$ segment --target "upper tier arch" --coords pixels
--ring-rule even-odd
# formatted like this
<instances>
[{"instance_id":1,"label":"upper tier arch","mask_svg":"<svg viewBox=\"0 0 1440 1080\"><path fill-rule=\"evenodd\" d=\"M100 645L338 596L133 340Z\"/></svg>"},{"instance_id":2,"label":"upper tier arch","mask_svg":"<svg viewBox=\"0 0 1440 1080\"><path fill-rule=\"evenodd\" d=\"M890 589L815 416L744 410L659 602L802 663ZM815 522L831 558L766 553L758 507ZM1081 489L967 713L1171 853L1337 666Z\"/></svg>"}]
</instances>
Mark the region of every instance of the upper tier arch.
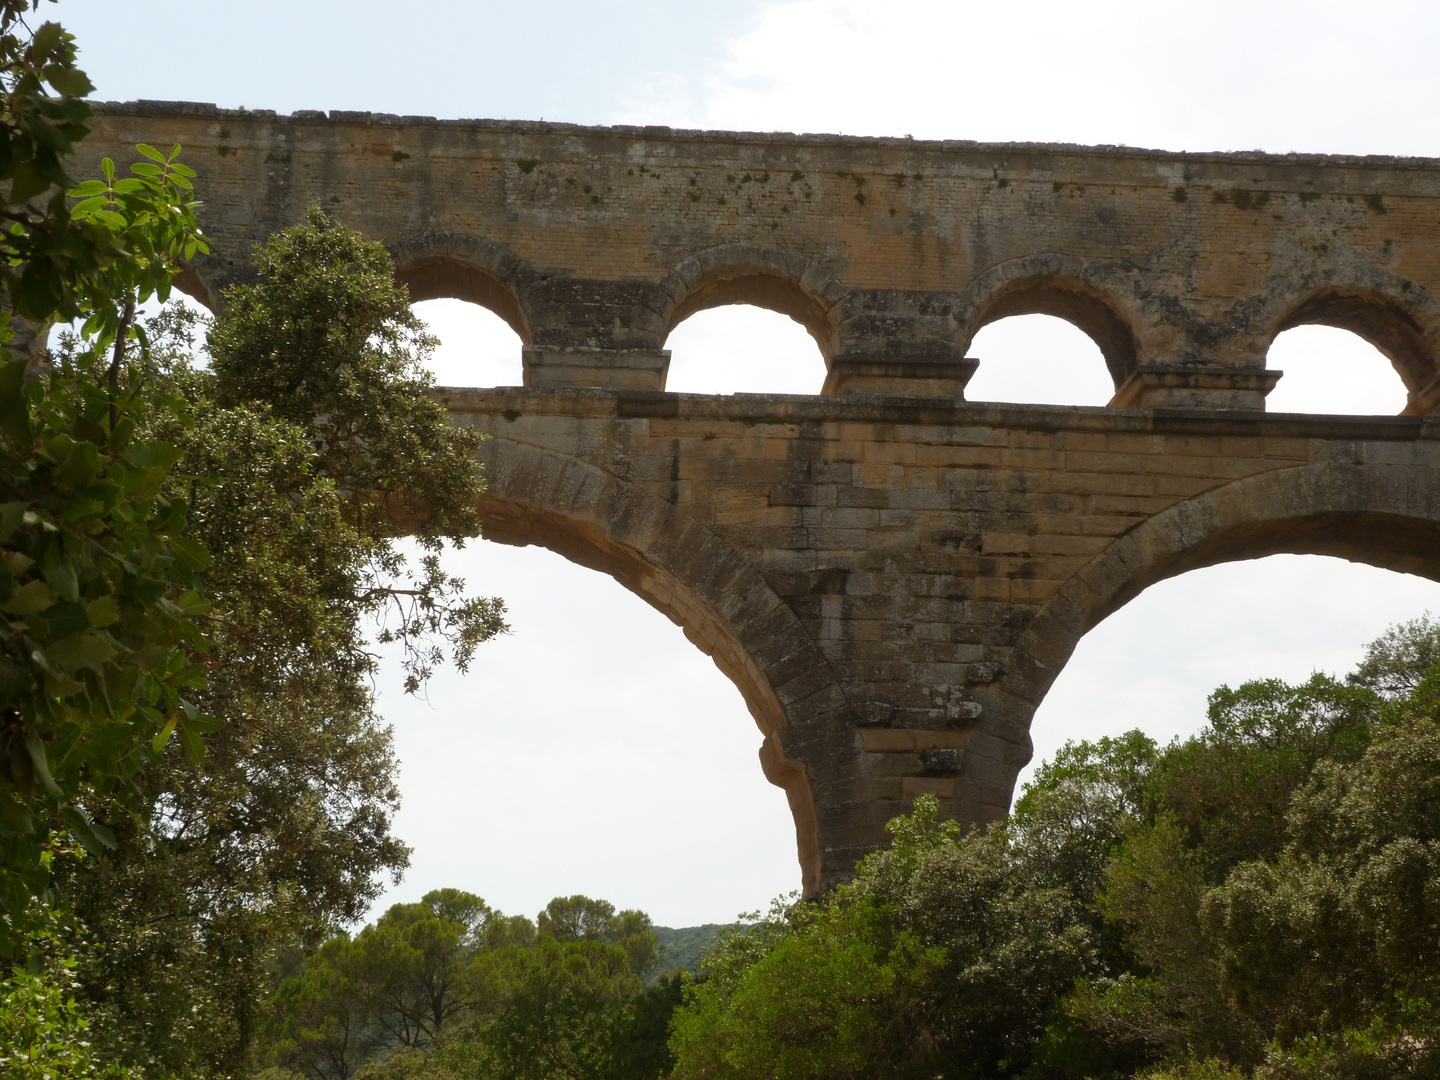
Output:
<instances>
[{"instance_id":1,"label":"upper tier arch","mask_svg":"<svg viewBox=\"0 0 1440 1080\"><path fill-rule=\"evenodd\" d=\"M661 279L660 288L670 302L663 321L662 341L682 320L699 311L728 304L750 304L784 314L803 325L816 342L827 361L836 353L837 308L849 291L825 269L799 252L756 243L732 243L705 249L682 260Z\"/></svg>"},{"instance_id":2,"label":"upper tier arch","mask_svg":"<svg viewBox=\"0 0 1440 1080\"><path fill-rule=\"evenodd\" d=\"M1369 269L1355 277L1330 273L1325 281L1286 293L1272 300L1268 308L1273 315L1263 330L1267 350L1277 334L1296 326L1318 324L1352 331L1375 347L1391 361L1411 397L1406 413L1430 413L1440 392L1440 303L1427 291L1411 280L1376 269Z\"/></svg>"},{"instance_id":3,"label":"upper tier arch","mask_svg":"<svg viewBox=\"0 0 1440 1080\"><path fill-rule=\"evenodd\" d=\"M1108 275L1097 271L1081 258L1054 253L1028 256L996 265L977 277L961 299L964 316L962 350L968 350L975 334L988 324L1013 315L1045 314L1066 320L1090 337L1099 347L1117 391L1135 372L1140 362L1140 346L1134 323L1118 296L1104 280Z\"/></svg>"},{"instance_id":4,"label":"upper tier arch","mask_svg":"<svg viewBox=\"0 0 1440 1080\"><path fill-rule=\"evenodd\" d=\"M212 291L248 277L253 246L318 204L394 251L418 295L466 294L502 314L526 342L526 374L536 386L658 390L664 386L666 332L688 313L718 303L755 302L799 319L829 359L832 392L960 399L968 369L962 348L985 320L1037 310L1071 320L1100 344L1123 406L1261 411L1268 386L1263 347L1285 319L1325 317L1358 326L1395 355L1412 387L1410 413L1440 408L1440 390L1419 354L1436 343L1429 316L1417 317L1419 334L1367 306L1334 300L1398 275L1420 292L1394 300L1414 315L1440 291L1440 161L1412 159L1167 152L1124 148L686 131L308 112L287 116L189 103L101 104L75 161L78 175L96 171L103 155L125 160L137 142L183 144L204 198L200 219L213 247L194 267ZM1318 288L1331 290L1329 301L1301 308Z\"/></svg>"},{"instance_id":5,"label":"upper tier arch","mask_svg":"<svg viewBox=\"0 0 1440 1080\"><path fill-rule=\"evenodd\" d=\"M527 263L503 245L488 240L462 235L445 235L394 243L388 246L396 264L397 278L409 289L412 301L448 298L471 302L486 308L502 318L527 345L533 340L532 320L521 297L538 282L540 275Z\"/></svg>"}]
</instances>

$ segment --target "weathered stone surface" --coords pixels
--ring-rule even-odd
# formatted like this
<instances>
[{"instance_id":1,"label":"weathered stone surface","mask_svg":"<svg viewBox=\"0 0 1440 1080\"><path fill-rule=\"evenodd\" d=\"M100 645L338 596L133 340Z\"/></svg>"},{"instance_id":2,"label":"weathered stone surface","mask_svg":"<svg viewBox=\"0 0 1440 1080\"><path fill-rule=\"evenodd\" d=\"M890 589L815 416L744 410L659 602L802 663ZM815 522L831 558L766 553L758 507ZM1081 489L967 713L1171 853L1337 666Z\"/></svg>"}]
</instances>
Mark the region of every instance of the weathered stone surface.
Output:
<instances>
[{"instance_id":1,"label":"weathered stone surface","mask_svg":"<svg viewBox=\"0 0 1440 1080\"><path fill-rule=\"evenodd\" d=\"M526 342L526 387L437 391L458 422L487 432L485 526L491 540L544 546L614 577L670 617L737 684L765 738L759 757L766 776L787 791L807 890L845 876L917 794L934 793L953 817L978 825L1003 816L1030 749L1029 719L1084 632L1152 583L1199 566L1281 552L1330 554L1440 579L1440 421L1424 418L1440 401L1440 163L1414 160L1157 153L1139 150L691 132L342 114L233 112L192 104L141 103L103 108L84 153L118 156L133 142L184 143L206 201L202 221L216 247L184 284L203 300L248 275L251 246L317 202L391 248L414 297L459 296L496 310ZM793 315L816 337L831 369L825 395L704 397L663 393L667 333L691 311L744 300ZM1071 319L1100 344L1118 391L1113 408L965 404L972 334L994 318L1037 310ZM1265 416L1265 352L1280 329L1308 321L1353 328L1390 354L1412 394L1405 418Z\"/></svg>"}]
</instances>

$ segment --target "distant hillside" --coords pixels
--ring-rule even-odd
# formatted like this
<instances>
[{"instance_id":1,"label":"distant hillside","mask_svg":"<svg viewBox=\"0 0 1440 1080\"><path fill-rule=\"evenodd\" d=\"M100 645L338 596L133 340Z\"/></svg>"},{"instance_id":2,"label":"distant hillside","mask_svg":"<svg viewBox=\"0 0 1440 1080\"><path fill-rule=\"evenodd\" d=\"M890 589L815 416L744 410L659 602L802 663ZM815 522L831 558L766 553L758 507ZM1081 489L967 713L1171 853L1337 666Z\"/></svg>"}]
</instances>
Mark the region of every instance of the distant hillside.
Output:
<instances>
[{"instance_id":1,"label":"distant hillside","mask_svg":"<svg viewBox=\"0 0 1440 1080\"><path fill-rule=\"evenodd\" d=\"M705 952L713 946L723 932L735 924L707 924L700 926L682 928L654 927L658 942L664 949L662 971L683 969L694 971Z\"/></svg>"}]
</instances>

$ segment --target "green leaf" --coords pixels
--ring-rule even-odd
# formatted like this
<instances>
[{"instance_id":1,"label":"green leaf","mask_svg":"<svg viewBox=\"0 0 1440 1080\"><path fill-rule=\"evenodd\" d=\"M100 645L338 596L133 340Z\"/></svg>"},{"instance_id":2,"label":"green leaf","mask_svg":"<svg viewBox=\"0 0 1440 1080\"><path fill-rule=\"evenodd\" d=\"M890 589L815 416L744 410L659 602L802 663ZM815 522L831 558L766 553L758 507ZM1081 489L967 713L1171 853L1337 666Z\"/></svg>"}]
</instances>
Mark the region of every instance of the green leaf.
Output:
<instances>
[{"instance_id":1,"label":"green leaf","mask_svg":"<svg viewBox=\"0 0 1440 1080\"><path fill-rule=\"evenodd\" d=\"M58 65L52 65L45 68L45 78L60 94L76 98L85 97L96 89L83 71L72 67L62 67Z\"/></svg>"},{"instance_id":2,"label":"green leaf","mask_svg":"<svg viewBox=\"0 0 1440 1080\"><path fill-rule=\"evenodd\" d=\"M186 727L200 734L209 734L225 728L225 723L223 719L208 715L198 713L193 716L187 716L185 723Z\"/></svg>"},{"instance_id":3,"label":"green leaf","mask_svg":"<svg viewBox=\"0 0 1440 1080\"><path fill-rule=\"evenodd\" d=\"M93 858L101 858L106 848L114 849L116 845L114 836L109 830L92 822L74 806L67 806L61 811L61 816L69 832Z\"/></svg>"},{"instance_id":4,"label":"green leaf","mask_svg":"<svg viewBox=\"0 0 1440 1080\"><path fill-rule=\"evenodd\" d=\"M46 653L52 662L71 672L83 669L99 671L117 654L117 650L99 634L81 633L52 643L46 647Z\"/></svg>"},{"instance_id":5,"label":"green leaf","mask_svg":"<svg viewBox=\"0 0 1440 1080\"><path fill-rule=\"evenodd\" d=\"M49 632L50 637L58 644L59 640L81 632L90 628L87 609L78 603L69 601L62 601L51 606L41 613ZM47 654L53 656L54 645L47 647Z\"/></svg>"},{"instance_id":6,"label":"green leaf","mask_svg":"<svg viewBox=\"0 0 1440 1080\"><path fill-rule=\"evenodd\" d=\"M170 718L161 730L154 737L151 741L151 748L156 754L160 753L168 742L178 723L178 712Z\"/></svg>"},{"instance_id":7,"label":"green leaf","mask_svg":"<svg viewBox=\"0 0 1440 1080\"><path fill-rule=\"evenodd\" d=\"M188 565L196 571L202 572L210 567L212 561L210 555L200 543L192 539L181 536L172 536L167 539L169 546L177 551Z\"/></svg>"},{"instance_id":8,"label":"green leaf","mask_svg":"<svg viewBox=\"0 0 1440 1080\"><path fill-rule=\"evenodd\" d=\"M195 589L183 591L175 601L175 606L187 615L195 616L202 615L209 611L211 607L211 602Z\"/></svg>"},{"instance_id":9,"label":"green leaf","mask_svg":"<svg viewBox=\"0 0 1440 1080\"><path fill-rule=\"evenodd\" d=\"M167 161L166 157L154 147L148 144L140 143L135 147L142 155L161 165L165 165Z\"/></svg>"},{"instance_id":10,"label":"green leaf","mask_svg":"<svg viewBox=\"0 0 1440 1080\"><path fill-rule=\"evenodd\" d=\"M91 211L89 216L114 231L121 232L126 228L126 221L121 215L113 211L105 209L96 209Z\"/></svg>"},{"instance_id":11,"label":"green leaf","mask_svg":"<svg viewBox=\"0 0 1440 1080\"><path fill-rule=\"evenodd\" d=\"M132 653L127 658L130 664L143 672L150 672L164 663L171 655L174 649L170 645L158 642L151 642Z\"/></svg>"},{"instance_id":12,"label":"green leaf","mask_svg":"<svg viewBox=\"0 0 1440 1080\"><path fill-rule=\"evenodd\" d=\"M76 443L65 457L56 474L62 484L72 489L81 488L87 484L99 473L101 468L97 449L93 443L87 441Z\"/></svg>"},{"instance_id":13,"label":"green leaf","mask_svg":"<svg viewBox=\"0 0 1440 1080\"><path fill-rule=\"evenodd\" d=\"M60 596L67 600L78 601L78 582L75 564L52 545L47 553L42 566L42 573L45 580Z\"/></svg>"},{"instance_id":14,"label":"green leaf","mask_svg":"<svg viewBox=\"0 0 1440 1080\"><path fill-rule=\"evenodd\" d=\"M133 443L125 452L125 460L139 468L159 468L168 470L181 456L182 451L174 445L162 442Z\"/></svg>"},{"instance_id":15,"label":"green leaf","mask_svg":"<svg viewBox=\"0 0 1440 1080\"><path fill-rule=\"evenodd\" d=\"M0 542L8 541L23 520L29 504L19 501L0 504ZM10 567L10 573L18 573L22 571Z\"/></svg>"},{"instance_id":16,"label":"green leaf","mask_svg":"<svg viewBox=\"0 0 1440 1080\"><path fill-rule=\"evenodd\" d=\"M92 601L87 605L86 610L90 626L98 628L110 625L117 621L119 617L119 611L118 604L114 597L106 596Z\"/></svg>"},{"instance_id":17,"label":"green leaf","mask_svg":"<svg viewBox=\"0 0 1440 1080\"><path fill-rule=\"evenodd\" d=\"M98 180L88 180L71 189L68 193L71 198L87 198L104 195L109 191L106 184Z\"/></svg>"},{"instance_id":18,"label":"green leaf","mask_svg":"<svg viewBox=\"0 0 1440 1080\"><path fill-rule=\"evenodd\" d=\"M23 616L36 615L52 606L57 599L57 593L41 580L33 580L18 587L14 597L0 606L0 611Z\"/></svg>"},{"instance_id":19,"label":"green leaf","mask_svg":"<svg viewBox=\"0 0 1440 1080\"><path fill-rule=\"evenodd\" d=\"M34 826L28 810L11 794L2 794L0 798L0 824L22 835L34 832ZM23 902L17 906L13 900L7 906L11 911L23 906Z\"/></svg>"},{"instance_id":20,"label":"green leaf","mask_svg":"<svg viewBox=\"0 0 1440 1080\"><path fill-rule=\"evenodd\" d=\"M187 758L193 764L198 765L203 761L205 754L205 749L199 734L193 731L188 725L179 727L179 731Z\"/></svg>"},{"instance_id":21,"label":"green leaf","mask_svg":"<svg viewBox=\"0 0 1440 1080\"><path fill-rule=\"evenodd\" d=\"M38 739L32 738L24 738L25 748L36 773L44 786L52 795L61 796L63 794L53 778L49 767L45 744Z\"/></svg>"},{"instance_id":22,"label":"green leaf","mask_svg":"<svg viewBox=\"0 0 1440 1080\"><path fill-rule=\"evenodd\" d=\"M64 40L64 31L60 24L47 21L34 32L31 42L31 61L37 65L43 65L53 56Z\"/></svg>"},{"instance_id":23,"label":"green leaf","mask_svg":"<svg viewBox=\"0 0 1440 1080\"><path fill-rule=\"evenodd\" d=\"M22 203L27 202L44 192L52 185L34 160L23 162L17 167L12 179L11 198L12 203Z\"/></svg>"}]
</instances>

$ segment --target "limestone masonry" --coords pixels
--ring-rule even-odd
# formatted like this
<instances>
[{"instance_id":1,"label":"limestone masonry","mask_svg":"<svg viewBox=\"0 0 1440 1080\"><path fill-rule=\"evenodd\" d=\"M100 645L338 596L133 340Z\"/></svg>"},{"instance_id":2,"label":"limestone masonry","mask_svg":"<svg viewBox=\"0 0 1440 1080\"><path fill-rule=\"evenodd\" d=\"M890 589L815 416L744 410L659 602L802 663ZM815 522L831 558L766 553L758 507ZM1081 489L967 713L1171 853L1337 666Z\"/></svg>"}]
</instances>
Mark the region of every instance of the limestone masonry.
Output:
<instances>
[{"instance_id":1,"label":"limestone masonry","mask_svg":"<svg viewBox=\"0 0 1440 1080\"><path fill-rule=\"evenodd\" d=\"M348 114L241 112L185 103L103 105L79 171L89 176L102 153L128 162L134 143L183 144L205 204L200 218L216 249L182 284L204 302L249 273L252 246L317 203L390 249L415 299L455 296L497 311L524 340L525 387L441 390L457 422L487 431L486 535L503 543L539 543L612 575L670 616L738 684L765 736L761 764L790 797L807 891L844 876L916 793L935 792L954 817L979 824L1002 816L1030 749L1029 718L1084 632L1151 583L1201 565L1280 552L1323 552L1440 579L1440 385L1440 162L1409 159L1166 153L1128 149L699 132ZM798 319L818 341L830 374L814 396L665 394L666 335L691 312L737 301L772 308ZM1099 343L1117 388L1110 408L966 404L972 335L995 319L1034 311L1068 318ZM1391 357L1410 394L1404 417L1267 417L1265 353L1277 332L1305 322L1344 326Z\"/></svg>"}]
</instances>

